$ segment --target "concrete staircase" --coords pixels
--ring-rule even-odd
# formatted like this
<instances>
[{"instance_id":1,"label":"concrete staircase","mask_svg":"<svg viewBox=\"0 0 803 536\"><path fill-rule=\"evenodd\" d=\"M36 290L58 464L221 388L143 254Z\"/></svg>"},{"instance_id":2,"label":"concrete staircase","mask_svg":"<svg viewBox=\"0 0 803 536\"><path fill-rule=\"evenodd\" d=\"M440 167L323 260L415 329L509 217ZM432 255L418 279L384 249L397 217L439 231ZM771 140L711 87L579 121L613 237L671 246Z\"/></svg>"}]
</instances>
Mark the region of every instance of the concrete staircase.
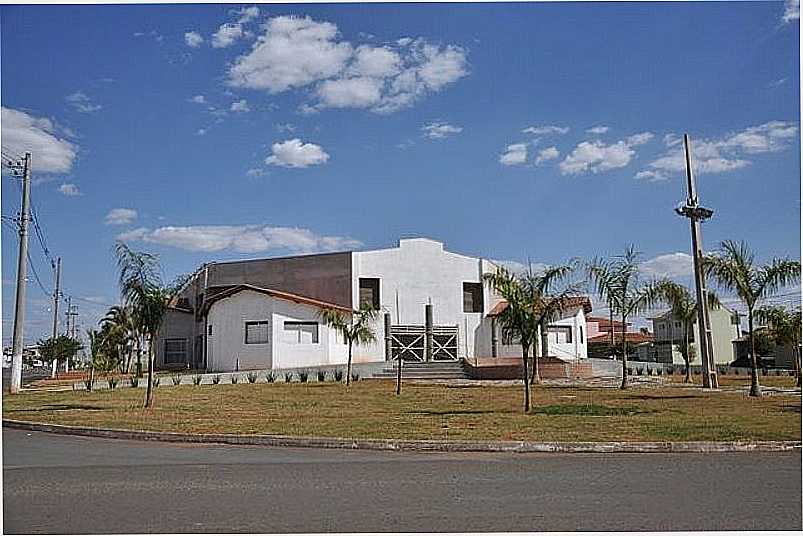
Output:
<instances>
[{"instance_id":1,"label":"concrete staircase","mask_svg":"<svg viewBox=\"0 0 803 536\"><path fill-rule=\"evenodd\" d=\"M402 374L404 380L468 379L470 378L465 368L463 360L457 361L417 362L405 362L403 365ZM394 362L386 365L381 371L373 373L371 377L375 379L395 379L397 375L396 363Z\"/></svg>"}]
</instances>

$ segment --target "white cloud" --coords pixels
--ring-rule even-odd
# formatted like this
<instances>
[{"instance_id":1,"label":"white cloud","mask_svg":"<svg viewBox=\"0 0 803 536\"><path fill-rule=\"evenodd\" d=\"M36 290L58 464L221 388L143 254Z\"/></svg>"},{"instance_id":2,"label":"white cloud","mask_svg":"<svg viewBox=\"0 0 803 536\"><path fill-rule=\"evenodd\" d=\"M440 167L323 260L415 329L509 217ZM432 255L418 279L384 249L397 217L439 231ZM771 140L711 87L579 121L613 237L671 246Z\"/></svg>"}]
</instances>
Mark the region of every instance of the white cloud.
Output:
<instances>
[{"instance_id":1,"label":"white cloud","mask_svg":"<svg viewBox=\"0 0 803 536\"><path fill-rule=\"evenodd\" d=\"M328 161L329 155L323 150L321 146L311 143L303 143L299 138L283 141L272 144L272 155L265 160L265 164L294 168L304 168L315 165L320 165Z\"/></svg>"},{"instance_id":2,"label":"white cloud","mask_svg":"<svg viewBox=\"0 0 803 536\"><path fill-rule=\"evenodd\" d=\"M245 99L240 100L232 103L230 107L230 112L241 113L250 112L250 107Z\"/></svg>"},{"instance_id":3,"label":"white cloud","mask_svg":"<svg viewBox=\"0 0 803 536\"><path fill-rule=\"evenodd\" d=\"M296 126L290 123L280 123L275 125L276 130L281 133L291 133L295 131L296 130Z\"/></svg>"},{"instance_id":4,"label":"white cloud","mask_svg":"<svg viewBox=\"0 0 803 536\"><path fill-rule=\"evenodd\" d=\"M241 9L235 12L235 14L239 15L237 22L241 24L247 23L255 19L259 16L260 12L259 8L256 6L252 6Z\"/></svg>"},{"instance_id":5,"label":"white cloud","mask_svg":"<svg viewBox=\"0 0 803 536\"><path fill-rule=\"evenodd\" d=\"M204 39L200 33L195 31L189 31L184 34L185 43L192 48L196 48L200 47L203 43Z\"/></svg>"},{"instance_id":6,"label":"white cloud","mask_svg":"<svg viewBox=\"0 0 803 536\"><path fill-rule=\"evenodd\" d=\"M87 95L80 91L78 91L65 97L65 101L75 110L82 113L93 113L102 109L102 105L93 104L91 100Z\"/></svg>"},{"instance_id":7,"label":"white cloud","mask_svg":"<svg viewBox=\"0 0 803 536\"><path fill-rule=\"evenodd\" d=\"M559 157L560 153L556 147L552 146L544 149L539 152L535 160L535 164L537 165L550 160L556 159Z\"/></svg>"},{"instance_id":8,"label":"white cloud","mask_svg":"<svg viewBox=\"0 0 803 536\"><path fill-rule=\"evenodd\" d=\"M70 171L76 157L77 147L72 143L57 136L56 127L49 119L34 117L24 112L3 107L1 111L0 120L2 124L2 140L4 148L13 154L22 154L29 150L33 156L33 173L66 173Z\"/></svg>"},{"instance_id":9,"label":"white cloud","mask_svg":"<svg viewBox=\"0 0 803 536\"><path fill-rule=\"evenodd\" d=\"M800 0L785 0L784 7L784 13L782 19L784 23L789 23L795 20L799 20L800 16Z\"/></svg>"},{"instance_id":10,"label":"white cloud","mask_svg":"<svg viewBox=\"0 0 803 536\"><path fill-rule=\"evenodd\" d=\"M213 48L225 48L231 46L238 40L245 36L241 23L225 23L219 26L219 30L212 35L212 41L211 41Z\"/></svg>"},{"instance_id":11,"label":"white cloud","mask_svg":"<svg viewBox=\"0 0 803 536\"><path fill-rule=\"evenodd\" d=\"M678 252L657 256L640 264L640 271L645 275L649 277L662 277L675 278L688 276L693 274L693 259L691 255L685 253Z\"/></svg>"},{"instance_id":12,"label":"white cloud","mask_svg":"<svg viewBox=\"0 0 803 536\"><path fill-rule=\"evenodd\" d=\"M527 162L527 144L523 143L515 143L507 146L499 158L499 161L502 165L509 166L521 165Z\"/></svg>"},{"instance_id":13,"label":"white cloud","mask_svg":"<svg viewBox=\"0 0 803 536\"><path fill-rule=\"evenodd\" d=\"M105 223L108 225L123 225L131 223L137 218L137 211L132 209L124 208L114 208L105 216Z\"/></svg>"},{"instance_id":14,"label":"white cloud","mask_svg":"<svg viewBox=\"0 0 803 536\"><path fill-rule=\"evenodd\" d=\"M728 134L720 138L696 140L692 142L693 159L695 170L699 173L721 173L749 166L751 162L747 157L758 154L779 152L790 146L798 137L799 126L794 122L780 121L771 121L760 125L746 128L741 131ZM654 180L665 180L674 175L685 173L685 159L682 139L670 133L664 137L664 142L668 148L666 152L648 164L648 168L639 172L635 178Z\"/></svg>"},{"instance_id":15,"label":"white cloud","mask_svg":"<svg viewBox=\"0 0 803 536\"><path fill-rule=\"evenodd\" d=\"M351 250L361 247L362 242L347 237L319 235L305 228L258 225L224 226L220 225L178 226L167 226L154 229L140 228L118 235L118 239L125 241L139 241L163 245L191 251L214 252L225 250L231 250L241 253L252 253L272 251L287 251L293 253L306 253Z\"/></svg>"},{"instance_id":16,"label":"white cloud","mask_svg":"<svg viewBox=\"0 0 803 536\"><path fill-rule=\"evenodd\" d=\"M303 113L312 113L327 108L363 108L379 113L390 113L409 106L428 94L434 93L468 74L465 50L453 45L434 45L423 39L401 40L392 45L377 46L365 44L356 45L341 39L336 25L328 22L319 22L307 17L279 16L269 19L263 26L264 32L253 46L251 51L238 57L228 72L228 82L231 86L266 90L272 94L313 85L311 93L315 100L300 107Z\"/></svg>"},{"instance_id":17,"label":"white cloud","mask_svg":"<svg viewBox=\"0 0 803 536\"><path fill-rule=\"evenodd\" d=\"M565 175L571 175L585 173L598 173L627 166L630 162L635 152L627 142L621 141L608 145L600 141L583 141L559 164L560 172Z\"/></svg>"},{"instance_id":18,"label":"white cloud","mask_svg":"<svg viewBox=\"0 0 803 536\"><path fill-rule=\"evenodd\" d=\"M539 262L531 262L525 263L514 260L501 260L493 259L491 262L506 269L507 270L515 274L525 274L531 271L535 274L543 273L551 265Z\"/></svg>"},{"instance_id":19,"label":"white cloud","mask_svg":"<svg viewBox=\"0 0 803 536\"><path fill-rule=\"evenodd\" d=\"M64 183L59 186L58 191L64 195L69 197L82 195L79 189L75 184L69 183Z\"/></svg>"},{"instance_id":20,"label":"white cloud","mask_svg":"<svg viewBox=\"0 0 803 536\"><path fill-rule=\"evenodd\" d=\"M251 168L246 171L246 176L251 177L249 178L254 178L263 176L266 173L264 169L260 168Z\"/></svg>"},{"instance_id":21,"label":"white cloud","mask_svg":"<svg viewBox=\"0 0 803 536\"><path fill-rule=\"evenodd\" d=\"M194 103L201 104L206 104L207 102L204 95L197 95L192 97L189 101Z\"/></svg>"},{"instance_id":22,"label":"white cloud","mask_svg":"<svg viewBox=\"0 0 803 536\"><path fill-rule=\"evenodd\" d=\"M544 135L563 135L569 132L569 127L562 127L551 125L546 125L544 126L531 126L526 128L522 130L522 133L535 135L539 136Z\"/></svg>"},{"instance_id":23,"label":"white cloud","mask_svg":"<svg viewBox=\"0 0 803 536\"><path fill-rule=\"evenodd\" d=\"M229 82L232 86L267 90L271 93L278 93L296 87L304 86L336 75L343 70L353 51L349 42L336 42L338 30L334 24L326 22L317 22L308 17L281 16L272 18L264 25L265 33L259 37L250 52L239 57L229 71Z\"/></svg>"},{"instance_id":24,"label":"white cloud","mask_svg":"<svg viewBox=\"0 0 803 536\"><path fill-rule=\"evenodd\" d=\"M601 126L596 126L585 131L588 133L591 134L599 135L607 133L609 131L609 127L600 125Z\"/></svg>"},{"instance_id":25,"label":"white cloud","mask_svg":"<svg viewBox=\"0 0 803 536\"><path fill-rule=\"evenodd\" d=\"M444 122L432 122L421 127L424 137L431 139L440 139L462 132L463 128L459 126L455 126Z\"/></svg>"},{"instance_id":26,"label":"white cloud","mask_svg":"<svg viewBox=\"0 0 803 536\"><path fill-rule=\"evenodd\" d=\"M203 136L207 134L207 129L205 128L200 128L196 131L195 135L199 136Z\"/></svg>"},{"instance_id":27,"label":"white cloud","mask_svg":"<svg viewBox=\"0 0 803 536\"><path fill-rule=\"evenodd\" d=\"M650 132L645 132L629 136L626 140L627 144L631 146L637 146L645 144L652 140L654 138L654 134Z\"/></svg>"}]
</instances>

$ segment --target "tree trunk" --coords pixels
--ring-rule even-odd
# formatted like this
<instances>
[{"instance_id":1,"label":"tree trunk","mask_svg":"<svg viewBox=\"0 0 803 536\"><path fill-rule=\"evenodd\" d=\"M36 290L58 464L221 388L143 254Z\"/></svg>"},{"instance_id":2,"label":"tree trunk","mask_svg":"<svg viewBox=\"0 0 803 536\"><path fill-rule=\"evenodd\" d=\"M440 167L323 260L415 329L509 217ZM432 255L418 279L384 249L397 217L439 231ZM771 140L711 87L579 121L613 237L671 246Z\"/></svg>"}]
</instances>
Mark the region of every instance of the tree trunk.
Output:
<instances>
[{"instance_id":1,"label":"tree trunk","mask_svg":"<svg viewBox=\"0 0 803 536\"><path fill-rule=\"evenodd\" d=\"M351 375L352 353L352 341L349 341L348 348L347 374L346 375L346 385L349 386L350 384Z\"/></svg>"},{"instance_id":2,"label":"tree trunk","mask_svg":"<svg viewBox=\"0 0 803 536\"><path fill-rule=\"evenodd\" d=\"M51 374L51 378L56 378L57 370L57 362L58 360L54 358L51 363L52 367Z\"/></svg>"},{"instance_id":3,"label":"tree trunk","mask_svg":"<svg viewBox=\"0 0 803 536\"><path fill-rule=\"evenodd\" d=\"M610 333L610 346L613 356L615 356L614 349L615 345L614 332L615 330L613 322L614 320L614 313L612 303L611 301L608 302L609 310L609 319L610 325L609 323Z\"/></svg>"},{"instance_id":4,"label":"tree trunk","mask_svg":"<svg viewBox=\"0 0 803 536\"><path fill-rule=\"evenodd\" d=\"M152 345L149 345L148 356L148 373L146 395L145 403L145 407L148 408L153 406L153 385L154 367L153 350Z\"/></svg>"},{"instance_id":5,"label":"tree trunk","mask_svg":"<svg viewBox=\"0 0 803 536\"><path fill-rule=\"evenodd\" d=\"M533 350L533 367L532 374L530 380L531 385L539 384L541 380L540 374L539 363L539 344L536 338L536 342L534 342L532 350ZM543 342L541 342L540 347L542 350L543 346Z\"/></svg>"},{"instance_id":6,"label":"tree trunk","mask_svg":"<svg viewBox=\"0 0 803 536\"><path fill-rule=\"evenodd\" d=\"M136 350L137 358L136 375L138 378L142 376L141 351L141 339L139 335L137 335L136 340Z\"/></svg>"},{"instance_id":7,"label":"tree trunk","mask_svg":"<svg viewBox=\"0 0 803 536\"><path fill-rule=\"evenodd\" d=\"M684 344L685 352L683 356L686 367L686 373L684 381L686 383L691 383L690 356L689 327L687 321L686 323L684 320Z\"/></svg>"},{"instance_id":8,"label":"tree trunk","mask_svg":"<svg viewBox=\"0 0 803 536\"><path fill-rule=\"evenodd\" d=\"M761 388L758 381L757 364L757 358L755 350L755 346L753 322L753 310L751 306L748 310L748 323L751 359L750 358L751 376L751 382L749 395L753 397L761 397Z\"/></svg>"},{"instance_id":9,"label":"tree trunk","mask_svg":"<svg viewBox=\"0 0 803 536\"><path fill-rule=\"evenodd\" d=\"M89 390L89 391L93 391L94 381L94 361L91 365L90 371Z\"/></svg>"},{"instance_id":10,"label":"tree trunk","mask_svg":"<svg viewBox=\"0 0 803 536\"><path fill-rule=\"evenodd\" d=\"M802 373L801 368L801 360L800 347L798 346L794 351L795 356L796 374L796 387L801 389L801 377Z\"/></svg>"},{"instance_id":11,"label":"tree trunk","mask_svg":"<svg viewBox=\"0 0 803 536\"><path fill-rule=\"evenodd\" d=\"M622 380L620 388L623 389L627 389L628 385L627 362L627 353L626 338L625 334L626 330L626 316L624 313L622 316L622 324L623 326L621 335L622 339Z\"/></svg>"},{"instance_id":12,"label":"tree trunk","mask_svg":"<svg viewBox=\"0 0 803 536\"><path fill-rule=\"evenodd\" d=\"M529 346L523 343L522 344L522 354L523 376L524 392L525 398L524 409L527 413L530 409L530 398L529 381L528 362Z\"/></svg>"}]
</instances>

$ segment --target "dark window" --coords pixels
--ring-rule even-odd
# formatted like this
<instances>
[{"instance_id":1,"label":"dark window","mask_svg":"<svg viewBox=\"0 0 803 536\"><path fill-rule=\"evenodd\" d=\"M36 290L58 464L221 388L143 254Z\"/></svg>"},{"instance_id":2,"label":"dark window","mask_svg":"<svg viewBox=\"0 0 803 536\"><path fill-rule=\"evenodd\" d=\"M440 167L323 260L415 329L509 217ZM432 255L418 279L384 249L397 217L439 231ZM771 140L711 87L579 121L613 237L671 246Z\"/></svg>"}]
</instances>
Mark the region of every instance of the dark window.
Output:
<instances>
[{"instance_id":1,"label":"dark window","mask_svg":"<svg viewBox=\"0 0 803 536\"><path fill-rule=\"evenodd\" d=\"M479 313L483 312L483 289L481 283L463 282L463 311L467 313Z\"/></svg>"},{"instance_id":2,"label":"dark window","mask_svg":"<svg viewBox=\"0 0 803 536\"><path fill-rule=\"evenodd\" d=\"M553 325L548 327L548 334L554 334L555 338L554 343L572 343L572 330L571 326L561 326Z\"/></svg>"},{"instance_id":3,"label":"dark window","mask_svg":"<svg viewBox=\"0 0 803 536\"><path fill-rule=\"evenodd\" d=\"M164 364L172 364L187 363L187 339L183 338L174 338L172 339L166 339L164 345Z\"/></svg>"},{"instance_id":4,"label":"dark window","mask_svg":"<svg viewBox=\"0 0 803 536\"><path fill-rule=\"evenodd\" d=\"M579 326L579 341L582 345L584 342L584 338L583 327L581 326Z\"/></svg>"},{"instance_id":5,"label":"dark window","mask_svg":"<svg viewBox=\"0 0 803 536\"><path fill-rule=\"evenodd\" d=\"M245 322L245 344L263 344L268 343L269 324L268 321Z\"/></svg>"},{"instance_id":6,"label":"dark window","mask_svg":"<svg viewBox=\"0 0 803 536\"><path fill-rule=\"evenodd\" d=\"M377 278L359 278L359 295L360 309L363 310L370 309L379 310L380 306L380 280Z\"/></svg>"},{"instance_id":7,"label":"dark window","mask_svg":"<svg viewBox=\"0 0 803 536\"><path fill-rule=\"evenodd\" d=\"M212 329L213 329L211 324L209 324L208 327L208 335L211 336L212 334Z\"/></svg>"}]
</instances>

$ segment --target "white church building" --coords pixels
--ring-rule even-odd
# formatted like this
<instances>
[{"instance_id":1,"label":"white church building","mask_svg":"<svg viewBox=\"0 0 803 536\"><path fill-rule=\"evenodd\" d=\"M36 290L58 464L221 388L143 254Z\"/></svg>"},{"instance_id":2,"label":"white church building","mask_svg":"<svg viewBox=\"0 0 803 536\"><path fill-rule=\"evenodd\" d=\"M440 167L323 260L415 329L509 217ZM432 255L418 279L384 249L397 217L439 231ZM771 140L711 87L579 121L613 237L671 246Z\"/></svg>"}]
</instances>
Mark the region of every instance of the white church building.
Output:
<instances>
[{"instance_id":1,"label":"white church building","mask_svg":"<svg viewBox=\"0 0 803 536\"><path fill-rule=\"evenodd\" d=\"M321 311L331 307L347 314L356 309L367 308L378 310L375 344L354 348L354 363L383 362L400 358L413 361L449 361L521 356L521 347L504 335L495 318L507 304L483 280L483 275L499 269L492 261L446 251L442 243L426 238L401 239L397 248L206 263L197 270L172 302L156 343L156 361L159 368L186 368L224 372L244 370L306 367L345 364L348 350L341 337L321 321ZM577 297L562 317L549 327L549 355L568 361L587 358L585 316L591 308L587 297Z\"/></svg>"}]
</instances>

